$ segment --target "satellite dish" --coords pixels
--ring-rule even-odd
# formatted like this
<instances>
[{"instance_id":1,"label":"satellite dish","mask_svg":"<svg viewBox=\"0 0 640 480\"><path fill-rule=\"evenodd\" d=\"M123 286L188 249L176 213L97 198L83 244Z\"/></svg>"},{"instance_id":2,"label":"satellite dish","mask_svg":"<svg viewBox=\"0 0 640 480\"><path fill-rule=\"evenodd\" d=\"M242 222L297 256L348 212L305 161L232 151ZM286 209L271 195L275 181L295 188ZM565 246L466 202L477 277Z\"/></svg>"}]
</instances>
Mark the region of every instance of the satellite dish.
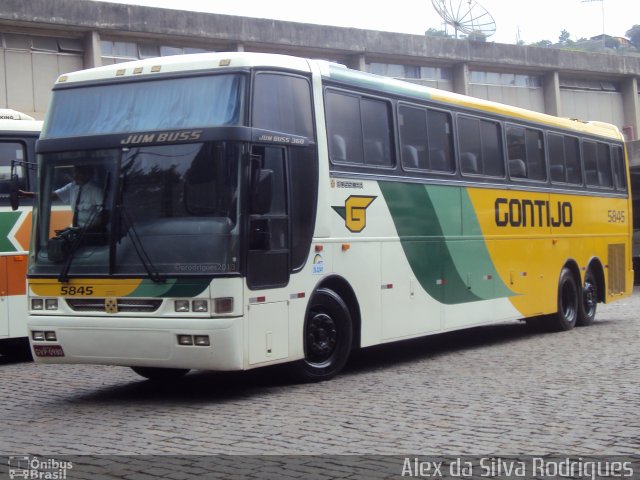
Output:
<instances>
[{"instance_id":1,"label":"satellite dish","mask_svg":"<svg viewBox=\"0 0 640 480\"><path fill-rule=\"evenodd\" d=\"M437 12L447 24L452 26L455 30L457 39L458 31L471 35L480 35L488 37L496 33L496 26L495 21L489 12L481 5L474 0L431 0L433 6Z\"/></svg>"}]
</instances>

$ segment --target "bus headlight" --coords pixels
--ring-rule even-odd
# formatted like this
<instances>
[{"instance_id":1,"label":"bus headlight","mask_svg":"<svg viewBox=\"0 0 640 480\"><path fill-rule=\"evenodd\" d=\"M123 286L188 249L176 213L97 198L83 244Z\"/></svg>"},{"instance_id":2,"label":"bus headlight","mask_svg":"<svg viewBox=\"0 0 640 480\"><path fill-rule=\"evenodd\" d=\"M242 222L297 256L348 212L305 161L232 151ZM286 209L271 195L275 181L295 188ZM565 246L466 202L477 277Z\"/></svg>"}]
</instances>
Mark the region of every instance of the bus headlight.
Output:
<instances>
[{"instance_id":1,"label":"bus headlight","mask_svg":"<svg viewBox=\"0 0 640 480\"><path fill-rule=\"evenodd\" d=\"M44 300L41 298L32 298L31 301L31 309L34 310L43 310L44 308Z\"/></svg>"},{"instance_id":2,"label":"bus headlight","mask_svg":"<svg viewBox=\"0 0 640 480\"><path fill-rule=\"evenodd\" d=\"M45 302L45 309L48 310L57 310L58 308L58 300L56 299L46 299Z\"/></svg>"},{"instance_id":3,"label":"bus headlight","mask_svg":"<svg viewBox=\"0 0 640 480\"><path fill-rule=\"evenodd\" d=\"M208 312L208 300L193 300L192 305L192 311L195 312Z\"/></svg>"},{"instance_id":4,"label":"bus headlight","mask_svg":"<svg viewBox=\"0 0 640 480\"><path fill-rule=\"evenodd\" d=\"M189 301L187 300L175 300L174 304L175 312L188 312L190 311L189 306Z\"/></svg>"}]
</instances>

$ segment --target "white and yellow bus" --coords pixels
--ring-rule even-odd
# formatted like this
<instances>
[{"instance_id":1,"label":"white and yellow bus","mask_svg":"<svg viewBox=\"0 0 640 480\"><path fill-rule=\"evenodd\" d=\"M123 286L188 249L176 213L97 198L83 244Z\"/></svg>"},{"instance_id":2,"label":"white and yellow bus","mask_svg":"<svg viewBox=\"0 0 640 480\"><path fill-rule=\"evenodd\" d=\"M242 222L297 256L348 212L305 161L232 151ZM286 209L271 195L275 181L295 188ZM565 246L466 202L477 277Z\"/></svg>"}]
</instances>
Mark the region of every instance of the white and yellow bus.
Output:
<instances>
[{"instance_id":1,"label":"white and yellow bus","mask_svg":"<svg viewBox=\"0 0 640 480\"><path fill-rule=\"evenodd\" d=\"M20 356L28 355L29 349L27 338L27 311L26 288L27 258L32 220L30 204L24 205L19 211L12 211L10 198L11 178L12 170L16 177L14 184L16 188L29 189L31 183L35 183L35 168L28 168L31 164L35 165L35 145L43 123L23 113L9 109L0 109L0 354Z\"/></svg>"},{"instance_id":2,"label":"white and yellow bus","mask_svg":"<svg viewBox=\"0 0 640 480\"><path fill-rule=\"evenodd\" d=\"M37 362L125 365L148 378L171 378L192 369L241 370L288 362L303 380L326 380L342 369L352 349L503 321L544 316L554 329L566 330L593 322L598 302L610 302L632 293L631 239L632 235L628 172L622 136L614 126L564 119L351 70L329 62L274 55L246 53L213 53L144 60L67 74L58 78L38 149L40 192L53 192L70 183L75 167L84 166L98 195L84 224L73 224L74 208L48 193L38 197L28 271L30 341Z\"/></svg>"}]
</instances>

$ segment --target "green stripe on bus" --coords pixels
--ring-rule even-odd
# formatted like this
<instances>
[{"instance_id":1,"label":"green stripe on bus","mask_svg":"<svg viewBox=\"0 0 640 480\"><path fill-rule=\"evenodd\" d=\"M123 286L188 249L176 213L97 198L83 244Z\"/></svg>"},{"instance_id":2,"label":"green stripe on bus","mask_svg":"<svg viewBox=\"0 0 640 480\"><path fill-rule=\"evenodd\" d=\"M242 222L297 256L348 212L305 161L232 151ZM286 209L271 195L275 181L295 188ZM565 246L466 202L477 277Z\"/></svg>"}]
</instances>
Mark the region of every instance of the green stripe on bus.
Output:
<instances>
[{"instance_id":1,"label":"green stripe on bus","mask_svg":"<svg viewBox=\"0 0 640 480\"><path fill-rule=\"evenodd\" d=\"M390 211L405 254L415 276L425 291L435 299L444 304L459 304L513 295L497 274L489 253L481 234L479 225L466 190L462 188L393 182L379 182L380 188ZM461 234L464 225L465 235Z\"/></svg>"},{"instance_id":2,"label":"green stripe on bus","mask_svg":"<svg viewBox=\"0 0 640 480\"><path fill-rule=\"evenodd\" d=\"M4 212L0 213L0 252L13 252L17 251L14 245L9 241L8 236L10 232L15 225L21 214L21 212L17 211L15 212Z\"/></svg>"},{"instance_id":3,"label":"green stripe on bus","mask_svg":"<svg viewBox=\"0 0 640 480\"><path fill-rule=\"evenodd\" d=\"M172 279L168 279L163 283L156 283L145 278L140 285L128 296L135 297L195 297L204 291L211 284L211 279Z\"/></svg>"}]
</instances>

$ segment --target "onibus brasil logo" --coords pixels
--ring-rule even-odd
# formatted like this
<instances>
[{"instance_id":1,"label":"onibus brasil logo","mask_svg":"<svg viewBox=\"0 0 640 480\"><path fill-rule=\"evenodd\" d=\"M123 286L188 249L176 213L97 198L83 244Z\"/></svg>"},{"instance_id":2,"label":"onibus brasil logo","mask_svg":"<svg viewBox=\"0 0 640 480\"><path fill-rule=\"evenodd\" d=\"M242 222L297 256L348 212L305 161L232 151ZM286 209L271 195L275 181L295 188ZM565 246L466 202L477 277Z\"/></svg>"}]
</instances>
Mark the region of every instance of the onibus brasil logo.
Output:
<instances>
[{"instance_id":1,"label":"onibus brasil logo","mask_svg":"<svg viewBox=\"0 0 640 480\"><path fill-rule=\"evenodd\" d=\"M67 479L67 471L73 468L72 462L58 460L50 458L42 459L35 456L26 456L12 456L8 457L9 477L12 480L17 478L45 480L63 480Z\"/></svg>"}]
</instances>

